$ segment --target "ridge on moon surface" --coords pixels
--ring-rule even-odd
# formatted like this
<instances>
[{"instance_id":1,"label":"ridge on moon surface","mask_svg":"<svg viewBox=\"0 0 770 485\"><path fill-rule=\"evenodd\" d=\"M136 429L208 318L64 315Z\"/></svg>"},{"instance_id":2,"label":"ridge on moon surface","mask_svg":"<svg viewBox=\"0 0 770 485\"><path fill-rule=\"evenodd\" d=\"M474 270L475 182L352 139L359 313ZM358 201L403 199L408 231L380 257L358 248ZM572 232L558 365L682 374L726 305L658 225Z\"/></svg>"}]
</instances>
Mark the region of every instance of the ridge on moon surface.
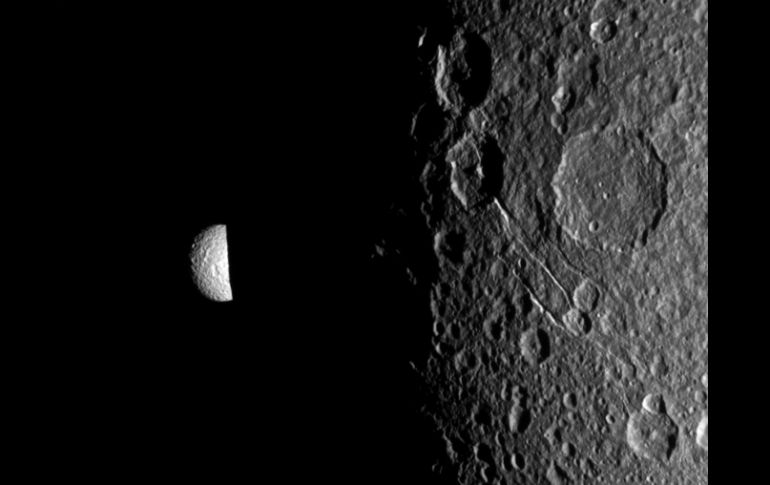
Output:
<instances>
[{"instance_id":1,"label":"ridge on moon surface","mask_svg":"<svg viewBox=\"0 0 770 485\"><path fill-rule=\"evenodd\" d=\"M230 284L227 242L225 225L213 225L202 231L194 240L190 253L191 270L194 281L197 287L204 296L213 301L224 302L233 300Z\"/></svg>"}]
</instances>

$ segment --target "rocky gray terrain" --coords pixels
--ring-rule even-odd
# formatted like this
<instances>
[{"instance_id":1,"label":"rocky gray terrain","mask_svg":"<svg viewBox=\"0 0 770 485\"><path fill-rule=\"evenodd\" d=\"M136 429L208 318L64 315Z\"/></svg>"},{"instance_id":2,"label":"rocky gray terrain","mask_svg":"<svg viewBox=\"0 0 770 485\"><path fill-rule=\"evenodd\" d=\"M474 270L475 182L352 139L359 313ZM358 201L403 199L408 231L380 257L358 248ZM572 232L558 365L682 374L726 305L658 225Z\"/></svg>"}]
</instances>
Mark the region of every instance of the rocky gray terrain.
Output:
<instances>
[{"instance_id":1,"label":"rocky gray terrain","mask_svg":"<svg viewBox=\"0 0 770 485\"><path fill-rule=\"evenodd\" d=\"M421 411L430 419L441 446L424 452L435 476L449 483L547 484L707 484L708 446L708 0L578 0L456 0L436 3L421 21L414 34L419 95L412 109L413 177L422 188L417 202L395 204L397 216L417 220L423 230L385 240L376 252L379 258L393 253L427 295L423 303L431 309L431 350L411 363L426 393Z\"/></svg>"}]
</instances>

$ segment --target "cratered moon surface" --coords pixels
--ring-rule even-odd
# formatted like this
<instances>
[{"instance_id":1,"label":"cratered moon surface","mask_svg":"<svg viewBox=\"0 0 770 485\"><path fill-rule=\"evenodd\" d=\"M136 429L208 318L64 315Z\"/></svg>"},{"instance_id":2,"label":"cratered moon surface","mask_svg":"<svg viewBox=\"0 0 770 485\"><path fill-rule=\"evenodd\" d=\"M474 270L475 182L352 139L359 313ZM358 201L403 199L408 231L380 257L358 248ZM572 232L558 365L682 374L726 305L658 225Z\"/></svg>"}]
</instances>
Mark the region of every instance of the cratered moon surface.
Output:
<instances>
[{"instance_id":1,"label":"cratered moon surface","mask_svg":"<svg viewBox=\"0 0 770 485\"><path fill-rule=\"evenodd\" d=\"M226 225L213 225L204 230L195 238L189 255L190 259L192 276L196 286L205 297L214 301L223 302L232 300L232 292L230 284Z\"/></svg>"},{"instance_id":2,"label":"cratered moon surface","mask_svg":"<svg viewBox=\"0 0 770 485\"><path fill-rule=\"evenodd\" d=\"M401 261L431 316L409 328L426 328L425 349L412 363L428 390L422 405L435 432L435 445L421 450L438 483L489 484L705 484L708 480L708 92L708 1L579 0L451 0L435 2L416 26L414 36L415 91L410 136L414 155L401 174L405 186L418 185L412 200L399 199L398 222L376 251L387 261Z\"/></svg>"}]
</instances>

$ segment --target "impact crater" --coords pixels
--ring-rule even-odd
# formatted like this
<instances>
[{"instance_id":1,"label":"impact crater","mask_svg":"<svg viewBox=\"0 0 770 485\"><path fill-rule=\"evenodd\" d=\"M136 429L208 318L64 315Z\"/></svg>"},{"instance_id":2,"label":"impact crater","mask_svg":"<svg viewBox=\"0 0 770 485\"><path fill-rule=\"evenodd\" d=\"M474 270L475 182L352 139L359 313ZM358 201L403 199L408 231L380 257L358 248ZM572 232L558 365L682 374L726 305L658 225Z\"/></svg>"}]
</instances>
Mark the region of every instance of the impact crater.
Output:
<instances>
[{"instance_id":1,"label":"impact crater","mask_svg":"<svg viewBox=\"0 0 770 485\"><path fill-rule=\"evenodd\" d=\"M585 247L598 250L624 252L643 247L649 236L656 228L666 208L666 175L664 167L651 145L643 136L621 128L609 129L596 133L590 131L574 136L565 143L560 164L552 180L552 186L556 198L554 213L557 221L566 233Z\"/></svg>"}]
</instances>

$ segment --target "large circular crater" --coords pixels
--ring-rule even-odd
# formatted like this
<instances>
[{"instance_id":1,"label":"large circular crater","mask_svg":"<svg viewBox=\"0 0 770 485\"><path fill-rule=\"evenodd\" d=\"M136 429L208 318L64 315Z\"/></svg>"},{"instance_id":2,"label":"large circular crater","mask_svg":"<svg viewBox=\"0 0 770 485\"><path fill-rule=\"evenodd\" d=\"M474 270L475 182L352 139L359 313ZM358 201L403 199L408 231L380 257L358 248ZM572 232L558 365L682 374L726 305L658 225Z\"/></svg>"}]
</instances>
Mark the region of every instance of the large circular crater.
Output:
<instances>
[{"instance_id":1,"label":"large circular crater","mask_svg":"<svg viewBox=\"0 0 770 485\"><path fill-rule=\"evenodd\" d=\"M565 143L560 164L552 181L552 186L556 196L554 211L558 223L574 239L586 247L603 250L626 251L643 246L651 232L655 229L666 207L666 177L665 168L644 136L614 127L600 132L588 131L575 136Z\"/></svg>"}]
</instances>

